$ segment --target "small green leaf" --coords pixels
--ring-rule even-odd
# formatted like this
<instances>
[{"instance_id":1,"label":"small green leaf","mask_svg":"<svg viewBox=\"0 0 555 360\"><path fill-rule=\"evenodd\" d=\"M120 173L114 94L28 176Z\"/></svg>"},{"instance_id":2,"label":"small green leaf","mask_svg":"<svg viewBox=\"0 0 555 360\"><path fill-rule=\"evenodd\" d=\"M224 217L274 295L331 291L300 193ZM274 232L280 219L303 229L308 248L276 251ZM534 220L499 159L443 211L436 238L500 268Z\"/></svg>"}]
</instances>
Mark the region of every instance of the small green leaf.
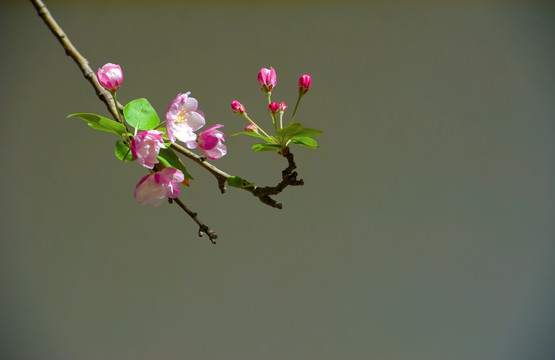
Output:
<instances>
[{"instance_id":1,"label":"small green leaf","mask_svg":"<svg viewBox=\"0 0 555 360\"><path fill-rule=\"evenodd\" d=\"M115 149L115 154L118 159L124 162L130 162L135 160L130 149L123 141L119 140L116 142Z\"/></svg>"},{"instance_id":2,"label":"small green leaf","mask_svg":"<svg viewBox=\"0 0 555 360\"><path fill-rule=\"evenodd\" d=\"M182 172L186 178L190 179L194 179L187 171L183 163L179 157L175 153L170 147L165 149L161 149L157 158L164 166L176 168Z\"/></svg>"},{"instance_id":3,"label":"small green leaf","mask_svg":"<svg viewBox=\"0 0 555 360\"><path fill-rule=\"evenodd\" d=\"M257 143L259 144L254 144L251 148L252 150L256 152L265 151L279 151L283 149L283 146L279 144L267 143Z\"/></svg>"},{"instance_id":4,"label":"small green leaf","mask_svg":"<svg viewBox=\"0 0 555 360\"><path fill-rule=\"evenodd\" d=\"M75 116L87 122L90 127L96 130L107 132L115 134L119 136L126 132L126 128L123 124L99 115L90 113L75 113L67 116L67 118Z\"/></svg>"},{"instance_id":5,"label":"small green leaf","mask_svg":"<svg viewBox=\"0 0 555 360\"><path fill-rule=\"evenodd\" d=\"M127 122L131 126L140 130L150 130L156 128L160 121L158 116L155 110L148 101L147 99L143 98L139 98L128 103L124 108L124 115Z\"/></svg>"},{"instance_id":6,"label":"small green leaf","mask_svg":"<svg viewBox=\"0 0 555 360\"><path fill-rule=\"evenodd\" d=\"M276 131L276 135L283 138L289 139L296 136L309 137L320 136L323 132L319 130L308 128L303 127L300 123L294 123Z\"/></svg>"},{"instance_id":7,"label":"small green leaf","mask_svg":"<svg viewBox=\"0 0 555 360\"><path fill-rule=\"evenodd\" d=\"M290 141L295 144L303 146L308 148L315 149L318 147L317 142L313 139L309 137L306 137L296 136L292 138L291 137Z\"/></svg>"},{"instance_id":8,"label":"small green leaf","mask_svg":"<svg viewBox=\"0 0 555 360\"><path fill-rule=\"evenodd\" d=\"M231 176L227 181L228 185L233 186L231 187L241 188L252 187L256 185L254 183L250 183L243 179L237 176Z\"/></svg>"}]
</instances>

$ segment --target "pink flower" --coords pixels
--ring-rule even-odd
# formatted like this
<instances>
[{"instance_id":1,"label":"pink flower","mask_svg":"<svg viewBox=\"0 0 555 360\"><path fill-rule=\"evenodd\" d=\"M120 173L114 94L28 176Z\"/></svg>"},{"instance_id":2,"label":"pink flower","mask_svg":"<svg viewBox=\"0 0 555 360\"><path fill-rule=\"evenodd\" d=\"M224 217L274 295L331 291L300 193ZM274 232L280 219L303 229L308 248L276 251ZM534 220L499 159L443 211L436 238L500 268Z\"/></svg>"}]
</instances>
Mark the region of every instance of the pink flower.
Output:
<instances>
[{"instance_id":1,"label":"pink flower","mask_svg":"<svg viewBox=\"0 0 555 360\"><path fill-rule=\"evenodd\" d=\"M176 138L186 144L191 149L196 148L196 134L193 132L204 126L205 124L204 114L198 109L198 103L196 99L189 96L190 92L178 95L170 104L166 113L166 125L168 136L171 142L174 143Z\"/></svg>"},{"instance_id":2,"label":"pink flower","mask_svg":"<svg viewBox=\"0 0 555 360\"><path fill-rule=\"evenodd\" d=\"M232 100L231 105L232 111L235 113L242 114L246 111L244 107L241 103L236 100Z\"/></svg>"},{"instance_id":3,"label":"pink flower","mask_svg":"<svg viewBox=\"0 0 555 360\"><path fill-rule=\"evenodd\" d=\"M246 132L252 132L259 133L257 126L253 124L250 124L246 126L244 130Z\"/></svg>"},{"instance_id":4,"label":"pink flower","mask_svg":"<svg viewBox=\"0 0 555 360\"><path fill-rule=\"evenodd\" d=\"M199 148L206 157L213 160L218 159L226 155L227 151L226 147L223 143L225 140L225 134L217 129L225 125L217 124L208 128L201 133L197 139Z\"/></svg>"},{"instance_id":5,"label":"pink flower","mask_svg":"<svg viewBox=\"0 0 555 360\"><path fill-rule=\"evenodd\" d=\"M278 111L279 105L275 102L271 102L268 107L269 111L272 113L276 113Z\"/></svg>"},{"instance_id":6,"label":"pink flower","mask_svg":"<svg viewBox=\"0 0 555 360\"><path fill-rule=\"evenodd\" d=\"M133 157L143 166L150 169L159 162L157 157L161 148L165 148L162 137L160 136L164 132L155 130L150 130L146 131L143 131L137 134L131 141L131 149Z\"/></svg>"},{"instance_id":7,"label":"pink flower","mask_svg":"<svg viewBox=\"0 0 555 360\"><path fill-rule=\"evenodd\" d=\"M121 86L123 79L123 74L120 66L112 63L107 63L101 68L97 69L97 79L101 86L107 90L113 92L117 90Z\"/></svg>"},{"instance_id":8,"label":"pink flower","mask_svg":"<svg viewBox=\"0 0 555 360\"><path fill-rule=\"evenodd\" d=\"M279 103L279 110L280 112L284 112L285 111L287 107L286 103L282 101L282 102Z\"/></svg>"},{"instance_id":9,"label":"pink flower","mask_svg":"<svg viewBox=\"0 0 555 360\"><path fill-rule=\"evenodd\" d=\"M147 175L142 178L136 186L134 193L134 197L139 204L150 204L154 206L158 206L163 203L165 197L174 198L178 197L180 192L179 187L180 182L184 181L184 176L182 172L174 168L167 167L159 172Z\"/></svg>"},{"instance_id":10,"label":"pink flower","mask_svg":"<svg viewBox=\"0 0 555 360\"><path fill-rule=\"evenodd\" d=\"M266 92L271 92L277 82L277 79L275 70L271 67L270 68L270 69L265 68L261 68L261 69L258 74L258 81L262 89Z\"/></svg>"},{"instance_id":11,"label":"pink flower","mask_svg":"<svg viewBox=\"0 0 555 360\"><path fill-rule=\"evenodd\" d=\"M308 92L311 86L311 75L305 74L299 78L298 86L299 84L299 93L304 95L307 91Z\"/></svg>"}]
</instances>

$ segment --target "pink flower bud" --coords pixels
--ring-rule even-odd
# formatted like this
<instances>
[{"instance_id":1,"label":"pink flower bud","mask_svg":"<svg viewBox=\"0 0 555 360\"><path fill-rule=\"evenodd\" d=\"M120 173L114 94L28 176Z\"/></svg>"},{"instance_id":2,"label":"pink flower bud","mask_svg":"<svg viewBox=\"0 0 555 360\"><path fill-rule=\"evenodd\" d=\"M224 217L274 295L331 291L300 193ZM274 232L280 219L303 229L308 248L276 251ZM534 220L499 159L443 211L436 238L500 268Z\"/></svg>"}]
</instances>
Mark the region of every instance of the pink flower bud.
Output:
<instances>
[{"instance_id":1,"label":"pink flower bud","mask_svg":"<svg viewBox=\"0 0 555 360\"><path fill-rule=\"evenodd\" d=\"M279 105L275 102L271 102L268 107L269 111L272 113L276 113L278 111Z\"/></svg>"},{"instance_id":2,"label":"pink flower bud","mask_svg":"<svg viewBox=\"0 0 555 360\"><path fill-rule=\"evenodd\" d=\"M287 107L286 103L282 101L282 102L279 103L279 110L280 112L284 112L285 111Z\"/></svg>"},{"instance_id":3,"label":"pink flower bud","mask_svg":"<svg viewBox=\"0 0 555 360\"><path fill-rule=\"evenodd\" d=\"M171 198L177 198L180 192L179 183L183 182L185 178L182 172L174 168L167 167L159 172L147 175L142 178L136 186L134 193L134 196L137 202L141 204L150 204L154 206L158 206L163 202L166 197Z\"/></svg>"},{"instance_id":4,"label":"pink flower bud","mask_svg":"<svg viewBox=\"0 0 555 360\"><path fill-rule=\"evenodd\" d=\"M298 86L299 84L299 93L304 94L310 89L311 85L311 75L305 74L299 78Z\"/></svg>"},{"instance_id":5,"label":"pink flower bud","mask_svg":"<svg viewBox=\"0 0 555 360\"><path fill-rule=\"evenodd\" d=\"M236 100L232 100L231 105L232 111L235 113L242 114L246 111L244 107L241 103Z\"/></svg>"},{"instance_id":6,"label":"pink flower bud","mask_svg":"<svg viewBox=\"0 0 555 360\"><path fill-rule=\"evenodd\" d=\"M250 124L246 126L244 130L246 132L252 132L259 133L258 128L257 126L253 124Z\"/></svg>"},{"instance_id":7,"label":"pink flower bud","mask_svg":"<svg viewBox=\"0 0 555 360\"><path fill-rule=\"evenodd\" d=\"M107 63L101 68L97 69L97 79L101 86L107 90L113 92L117 90L121 86L123 79L123 74L120 66L112 63Z\"/></svg>"},{"instance_id":8,"label":"pink flower bud","mask_svg":"<svg viewBox=\"0 0 555 360\"><path fill-rule=\"evenodd\" d=\"M161 148L165 148L162 137L160 136L164 132L155 130L149 130L147 131L143 131L137 134L131 141L131 149L133 157L137 159L138 163L147 168L151 169L159 162L157 157Z\"/></svg>"},{"instance_id":9,"label":"pink flower bud","mask_svg":"<svg viewBox=\"0 0 555 360\"><path fill-rule=\"evenodd\" d=\"M258 74L258 81L263 91L267 92L271 92L277 82L277 79L275 70L271 67L270 68L270 69L265 68L261 68L261 69Z\"/></svg>"},{"instance_id":10,"label":"pink flower bud","mask_svg":"<svg viewBox=\"0 0 555 360\"><path fill-rule=\"evenodd\" d=\"M225 134L217 129L225 125L217 124L210 127L205 130L199 135L197 140L199 148L206 157L213 160L218 159L226 155L227 151L226 147L223 143L225 140Z\"/></svg>"}]
</instances>

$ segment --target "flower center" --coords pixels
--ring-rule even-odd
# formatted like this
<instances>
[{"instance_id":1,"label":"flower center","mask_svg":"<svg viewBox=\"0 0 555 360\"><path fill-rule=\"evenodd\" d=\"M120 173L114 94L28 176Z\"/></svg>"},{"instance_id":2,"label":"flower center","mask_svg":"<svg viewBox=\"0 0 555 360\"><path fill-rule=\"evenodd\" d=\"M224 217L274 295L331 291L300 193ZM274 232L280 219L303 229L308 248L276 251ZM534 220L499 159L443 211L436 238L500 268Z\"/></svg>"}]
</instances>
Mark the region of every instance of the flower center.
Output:
<instances>
[{"instance_id":1,"label":"flower center","mask_svg":"<svg viewBox=\"0 0 555 360\"><path fill-rule=\"evenodd\" d=\"M188 114L185 110L182 110L177 116L177 117L175 121L179 123L183 122L187 122L187 118Z\"/></svg>"}]
</instances>

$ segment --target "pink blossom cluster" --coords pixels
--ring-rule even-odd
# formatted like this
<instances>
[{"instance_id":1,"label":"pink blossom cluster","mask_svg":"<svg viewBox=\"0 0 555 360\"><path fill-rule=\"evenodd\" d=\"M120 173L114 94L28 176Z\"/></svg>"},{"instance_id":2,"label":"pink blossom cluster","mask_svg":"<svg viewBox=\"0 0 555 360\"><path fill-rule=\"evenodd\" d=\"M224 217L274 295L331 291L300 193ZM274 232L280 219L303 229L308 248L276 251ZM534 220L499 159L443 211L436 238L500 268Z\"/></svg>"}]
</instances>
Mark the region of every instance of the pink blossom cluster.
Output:
<instances>
[{"instance_id":1,"label":"pink blossom cluster","mask_svg":"<svg viewBox=\"0 0 555 360\"><path fill-rule=\"evenodd\" d=\"M180 139L190 149L198 148L208 159L218 159L226 155L227 151L225 144L225 134L218 129L224 126L220 124L212 125L197 136L196 131L203 127L206 123L203 112L198 109L198 101L188 93L178 94L176 98L171 101L166 112L166 124L167 136L171 144ZM141 204L150 204L154 206L160 205L164 198L176 198L179 194L179 184L185 180L184 174L180 170L170 167L166 167L158 171L154 171L141 179L135 188L134 195L136 200ZM157 130L146 130L138 133L133 137L130 143L130 148L132 155L140 165L152 170L159 162L158 157L161 149L168 148L164 143L164 132ZM112 93L115 99L115 93L123 83L123 75L120 65L108 63L97 70L97 79L100 85Z\"/></svg>"},{"instance_id":2,"label":"pink blossom cluster","mask_svg":"<svg viewBox=\"0 0 555 360\"><path fill-rule=\"evenodd\" d=\"M177 140L184 142L190 150L198 146L202 153L207 157L211 159L218 159L226 155L227 149L224 143L225 139L225 135L220 131L215 129L225 126L220 124L217 124L206 129L198 137L194 132L198 130L205 125L204 113L198 109L198 102L195 98L189 97L190 92L187 93L178 95L170 104L166 113L166 126L169 139L173 143Z\"/></svg>"}]
</instances>

